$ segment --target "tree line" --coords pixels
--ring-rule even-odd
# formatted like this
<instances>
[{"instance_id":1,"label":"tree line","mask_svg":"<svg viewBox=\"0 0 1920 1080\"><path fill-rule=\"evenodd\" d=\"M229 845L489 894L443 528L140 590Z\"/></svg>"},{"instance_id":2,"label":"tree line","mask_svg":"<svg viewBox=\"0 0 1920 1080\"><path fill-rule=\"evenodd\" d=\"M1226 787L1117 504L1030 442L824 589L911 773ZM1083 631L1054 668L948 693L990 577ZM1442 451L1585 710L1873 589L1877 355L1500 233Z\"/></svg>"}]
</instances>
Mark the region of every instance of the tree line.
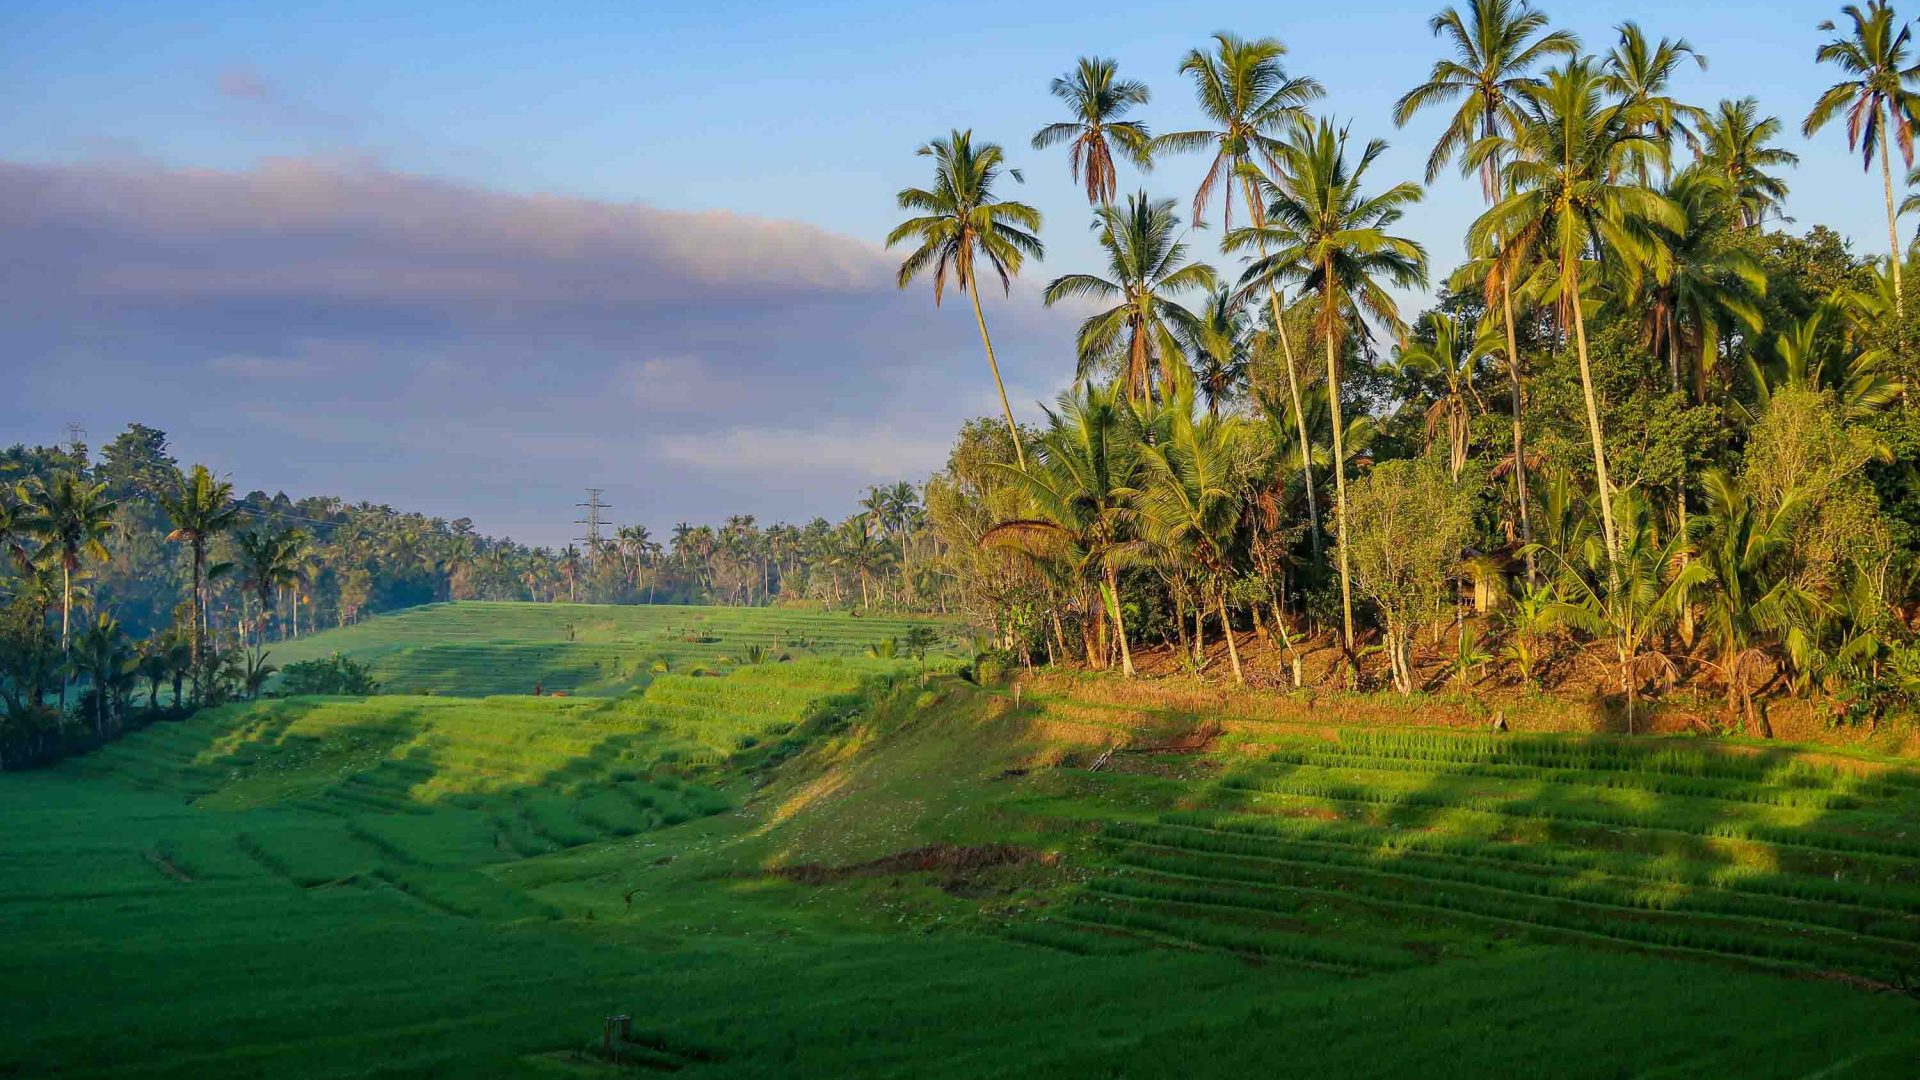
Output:
<instances>
[{"instance_id":1,"label":"tree line","mask_svg":"<svg viewBox=\"0 0 1920 1080\"><path fill-rule=\"evenodd\" d=\"M1826 694L1839 718L1876 717L1920 697L1920 651L1914 644L1920 418L1908 392L1917 368L1898 219L1920 205L1895 191L1893 154L1910 169L1920 84L1909 24L1879 0L1822 24L1812 59L1838 76L1800 123L1809 137L1835 126L1879 182L1890 234L1886 256L1856 256L1830 228L1789 231L1783 209L1796 156L1776 144L1783 126L1751 97L1705 105L1678 96L1684 70L1708 62L1690 43L1623 22L1600 53L1523 1L1478 0L1430 20L1443 56L1394 106L1392 124L1435 110L1446 118L1421 180L1380 177L1385 142L1324 111L1322 85L1289 67L1281 42L1222 33L1178 62L1206 126L1156 134L1143 116L1154 94L1107 59L1088 56L1050 84L1064 116L1031 136L1033 151L1062 148L1106 265L1051 278L1042 297L1082 312L1071 387L1030 431L1012 416L970 425L924 499L947 573L970 611L1016 653L1135 672L1135 644L1172 642L1187 666L1247 680L1243 635L1270 645L1282 684L1389 685L1402 692L1484 682L1564 686L1583 677L1621 700L1630 726L1643 696L1683 681L1724 691L1728 718L1766 735L1768 696ZM967 296L995 384L1000 372L980 294L1044 258L1040 209L1004 196L1021 177L1005 147L959 128L920 147L933 182L898 192L899 286L930 279L937 305L952 287ZM1402 226L1451 167L1485 202L1445 274ZM1189 153L1207 161L1203 180L1186 201L1121 188L1120 174ZM1406 318L1395 294L1436 287L1435 306ZM1318 643L1338 654L1324 671L1305 674L1300 659Z\"/></svg>"}]
</instances>

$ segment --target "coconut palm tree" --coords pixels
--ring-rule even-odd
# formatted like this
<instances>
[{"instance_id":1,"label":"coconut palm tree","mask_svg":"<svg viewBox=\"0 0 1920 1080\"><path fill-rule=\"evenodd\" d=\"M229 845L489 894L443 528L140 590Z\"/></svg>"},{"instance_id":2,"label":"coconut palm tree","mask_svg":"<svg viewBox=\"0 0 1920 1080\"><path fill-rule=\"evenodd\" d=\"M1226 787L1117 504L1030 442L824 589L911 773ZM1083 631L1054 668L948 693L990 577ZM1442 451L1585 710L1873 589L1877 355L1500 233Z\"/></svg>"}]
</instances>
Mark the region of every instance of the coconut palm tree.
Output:
<instances>
[{"instance_id":1,"label":"coconut palm tree","mask_svg":"<svg viewBox=\"0 0 1920 1080\"><path fill-rule=\"evenodd\" d=\"M1346 489L1340 392L1340 353L1349 335L1364 343L1370 334L1366 319L1371 316L1397 334L1405 332L1396 302L1385 287L1413 288L1425 284L1427 261L1423 246L1389 231L1422 195L1419 185L1404 181L1376 195L1365 192L1366 172L1387 146L1383 140L1370 140L1356 160L1348 160L1345 133L1326 120L1298 122L1279 152L1278 178L1254 177L1267 201L1264 224L1229 233L1227 246L1240 251L1256 245L1274 250L1248 266L1242 285L1291 274L1317 299L1316 331L1324 346L1333 425L1336 490L1336 534L1343 601L1343 641L1350 655L1353 648L1350 569L1347 549Z\"/></svg>"},{"instance_id":2,"label":"coconut palm tree","mask_svg":"<svg viewBox=\"0 0 1920 1080\"><path fill-rule=\"evenodd\" d=\"M1063 143L1068 143L1070 172L1076 183L1084 182L1088 203L1102 206L1111 205L1118 185L1114 161L1116 150L1144 171L1151 167L1151 134L1142 122L1122 118L1133 108L1147 104L1151 92L1143 82L1119 79L1117 62L1108 58L1082 57L1073 71L1052 80L1049 91L1069 107L1071 119L1046 125L1033 135L1030 146L1037 151Z\"/></svg>"},{"instance_id":3,"label":"coconut palm tree","mask_svg":"<svg viewBox=\"0 0 1920 1080\"><path fill-rule=\"evenodd\" d=\"M1602 85L1632 117L1633 130L1661 149L1659 155L1641 155L1626 165L1634 170L1642 185L1650 183L1650 164L1659 163L1664 175L1670 171L1671 150L1678 137L1692 144L1708 115L1702 110L1674 99L1667 91L1674 74L1689 58L1703 71L1707 66L1707 58L1695 51L1685 39L1674 40L1663 38L1656 44L1650 44L1641 28L1630 20L1617 27L1618 41L1605 59Z\"/></svg>"},{"instance_id":4,"label":"coconut palm tree","mask_svg":"<svg viewBox=\"0 0 1920 1080\"><path fill-rule=\"evenodd\" d=\"M1427 320L1433 335L1432 342L1410 341L1401 347L1397 362L1403 370L1438 381L1443 389L1436 394L1425 416L1429 441L1439 430L1446 430L1450 476L1457 481L1467 461L1469 428L1473 412L1485 408L1473 381L1486 350L1457 317L1436 313Z\"/></svg>"},{"instance_id":5,"label":"coconut palm tree","mask_svg":"<svg viewBox=\"0 0 1920 1080\"><path fill-rule=\"evenodd\" d=\"M1428 82L1408 92L1396 104L1394 119L1401 126L1424 107L1458 98L1462 102L1430 154L1426 178L1430 183L1449 160L1458 154L1463 172L1475 168L1469 151L1479 141L1512 135L1526 119L1522 108L1527 94L1541 83L1533 70L1556 57L1573 57L1579 53L1578 37L1567 31L1545 32L1548 18L1522 0L1472 0L1466 18L1452 7L1435 16L1429 25L1435 35L1450 39L1456 59L1436 61ZM1508 374L1513 448L1511 467L1523 543L1532 541L1523 418L1523 360L1518 347L1512 294L1518 266L1495 267L1492 261L1503 239L1490 236L1477 248L1470 243L1469 254L1481 264L1476 279L1484 290L1488 308L1501 310L1505 332L1505 365ZM1498 200L1505 178L1503 157L1491 152L1478 161L1483 196L1490 205ZM1532 555L1527 560L1529 581L1535 577Z\"/></svg>"},{"instance_id":6,"label":"coconut palm tree","mask_svg":"<svg viewBox=\"0 0 1920 1080\"><path fill-rule=\"evenodd\" d=\"M1906 387L1886 372L1887 353L1878 348L1856 349L1822 330L1843 317L1841 300L1832 297L1816 306L1810 314L1774 336L1769 356L1763 357L1758 349L1750 350L1747 360L1748 381L1755 405L1736 404L1750 422L1757 421L1771 405L1774 395L1788 391L1831 392L1844 418L1850 422L1862 421L1896 402Z\"/></svg>"},{"instance_id":7,"label":"coconut palm tree","mask_svg":"<svg viewBox=\"0 0 1920 1080\"><path fill-rule=\"evenodd\" d=\"M1199 568L1220 620L1236 684L1244 684L1245 680L1225 598L1235 569L1236 542L1242 515L1242 480L1238 468L1242 420L1208 413L1195 418L1191 384L1183 380L1158 414L1161 421L1152 440L1141 443L1142 485L1137 498L1155 545L1176 553L1184 561Z\"/></svg>"},{"instance_id":8,"label":"coconut palm tree","mask_svg":"<svg viewBox=\"0 0 1920 1080\"><path fill-rule=\"evenodd\" d=\"M1248 41L1226 32L1214 35L1214 51L1190 50L1179 70L1194 82L1197 102L1211 127L1163 135L1155 140L1154 151L1210 151L1213 159L1194 196L1193 223L1203 225L1206 209L1216 190L1224 190L1223 229L1231 232L1234 189L1240 187L1256 226L1262 224L1262 206L1254 181L1259 166L1275 167L1280 136L1294 123L1305 117L1307 104L1324 96L1324 89L1314 78L1289 76L1281 62L1287 48L1275 38ZM1264 279L1272 321L1281 344L1295 415L1302 415L1297 365L1287 328L1278 273ZM1319 522L1305 429L1295 432L1301 446L1300 461L1307 472L1302 481L1309 498L1310 533L1315 553L1319 552Z\"/></svg>"},{"instance_id":9,"label":"coconut palm tree","mask_svg":"<svg viewBox=\"0 0 1920 1080\"><path fill-rule=\"evenodd\" d=\"M1172 380L1186 364L1180 342L1196 338L1201 328L1197 317L1173 298L1179 294L1213 287L1216 279L1212 266L1187 260L1187 248L1175 235L1180 223L1172 200L1151 200L1142 192L1128 196L1123 208L1101 207L1096 212L1099 245L1107 252L1109 278L1088 274L1067 274L1051 281L1043 292L1047 306L1069 299L1113 302L1113 306L1084 320L1078 334L1076 379L1085 381L1097 370L1116 368L1130 397L1139 398L1153 394L1156 370L1162 383Z\"/></svg>"},{"instance_id":10,"label":"coconut palm tree","mask_svg":"<svg viewBox=\"0 0 1920 1080\"><path fill-rule=\"evenodd\" d=\"M1064 563L1102 592L1096 632L1087 639L1089 658L1096 666L1105 662L1104 623L1111 616L1119 646L1124 676L1133 677L1134 669L1125 623L1117 601L1119 565L1138 547L1129 533L1135 517L1134 492L1142 443L1134 411L1128 408L1123 387L1086 383L1060 397L1055 408L1047 410L1047 426L1037 440L1035 457L1029 465L1017 468L998 465L1027 504L1022 516L999 522L980 535L980 546L1018 549L1033 558Z\"/></svg>"},{"instance_id":11,"label":"coconut palm tree","mask_svg":"<svg viewBox=\"0 0 1920 1080\"><path fill-rule=\"evenodd\" d=\"M1739 228L1758 228L1769 215L1785 219L1781 206L1789 191L1787 184L1765 170L1798 165L1799 159L1793 152L1768 145L1780 135L1781 121L1775 116L1760 117L1757 99L1749 96L1738 101L1723 99L1715 112L1702 118L1694 141L1700 168L1723 178L1737 211Z\"/></svg>"},{"instance_id":12,"label":"coconut palm tree","mask_svg":"<svg viewBox=\"0 0 1920 1080\"><path fill-rule=\"evenodd\" d=\"M237 535L235 547L244 586L252 591L257 606L256 649L264 649L266 642L266 623L277 591L298 582L298 559L306 536L298 529L277 529L269 525Z\"/></svg>"},{"instance_id":13,"label":"coconut palm tree","mask_svg":"<svg viewBox=\"0 0 1920 1080\"><path fill-rule=\"evenodd\" d=\"M63 657L70 654L70 628L74 575L87 559L103 562L110 557L103 541L117 528L112 516L117 504L105 498L106 483L90 483L74 472L64 471L56 474L50 484L34 488L25 523L27 531L41 540L40 556L60 567L62 582L62 609L61 636Z\"/></svg>"},{"instance_id":14,"label":"coconut palm tree","mask_svg":"<svg viewBox=\"0 0 1920 1080\"><path fill-rule=\"evenodd\" d=\"M1656 645L1659 634L1677 618L1694 590L1710 581L1712 572L1707 563L1687 557L1692 549L1684 531L1663 534L1643 493L1627 488L1616 493L1614 516L1621 529L1618 547L1609 550L1588 541L1571 553L1544 546L1558 565L1561 598L1545 609L1546 619L1577 628L1608 644L1625 701L1628 732L1633 733L1638 692L1648 681L1671 682L1675 669L1671 658Z\"/></svg>"},{"instance_id":15,"label":"coconut palm tree","mask_svg":"<svg viewBox=\"0 0 1920 1080\"><path fill-rule=\"evenodd\" d=\"M1913 125L1920 98L1913 87L1920 81L1920 63L1909 64L1911 26L1896 22L1896 16L1886 0L1870 0L1865 9L1851 4L1841 9L1851 25L1845 35L1835 37L1816 51L1816 62L1834 64L1848 76L1822 94L1802 124L1803 134L1810 137L1842 113L1846 112L1848 147L1861 151L1864 168L1870 169L1877 152L1883 179L1896 309L1901 305L1901 249L1898 240L1892 175L1887 144L1889 136L1898 144L1907 167L1913 166ZM1821 22L1819 29L1830 33L1838 29L1835 20Z\"/></svg>"},{"instance_id":16,"label":"coconut palm tree","mask_svg":"<svg viewBox=\"0 0 1920 1080\"><path fill-rule=\"evenodd\" d=\"M1243 299L1230 287L1220 284L1209 294L1197 315L1191 337L1184 341L1184 349L1191 359L1196 390L1204 399L1209 413L1218 414L1222 405L1234 400L1247 378L1250 348L1249 323Z\"/></svg>"},{"instance_id":17,"label":"coconut palm tree","mask_svg":"<svg viewBox=\"0 0 1920 1080\"><path fill-rule=\"evenodd\" d=\"M1562 325L1573 324L1607 550L1618 550L1603 434L1589 360L1581 278L1582 263L1591 255L1635 261L1649 257L1654 247L1653 227L1683 228L1681 213L1665 198L1642 186L1618 181L1626 166L1642 160L1660 161L1663 148L1636 129L1636 119L1628 110L1606 103L1604 77L1590 58L1581 58L1548 73L1543 84L1526 90L1523 121L1511 135L1483 139L1468 150L1471 161L1505 159L1510 192L1473 223L1468 232L1469 250L1495 252L1491 272L1511 282L1538 251L1552 268L1550 292L1559 304Z\"/></svg>"},{"instance_id":18,"label":"coconut palm tree","mask_svg":"<svg viewBox=\"0 0 1920 1080\"><path fill-rule=\"evenodd\" d=\"M1429 106L1459 100L1460 104L1429 155L1425 179L1431 183L1450 160L1464 152L1478 140L1511 133L1520 118L1516 105L1522 89L1538 84L1532 70L1555 57L1576 55L1580 47L1577 37L1567 30L1544 33L1549 18L1522 0L1470 0L1466 16L1452 6L1431 18L1429 25L1434 36L1447 39L1455 56L1436 61L1426 82L1405 93L1394 105L1395 126L1404 126L1416 113ZM1483 193L1490 203L1497 198L1500 188L1499 160L1491 157L1479 163Z\"/></svg>"},{"instance_id":19,"label":"coconut palm tree","mask_svg":"<svg viewBox=\"0 0 1920 1080\"><path fill-rule=\"evenodd\" d=\"M894 228L885 241L888 249L912 239L918 245L900 265L896 284L904 290L921 272L932 272L936 305L940 305L948 279L969 296L1018 461L1025 462L1021 439L1013 419L978 296L976 266L981 259L999 277L1005 292L1027 258L1041 259L1044 248L1037 234L1041 226L1041 213L1027 204L996 199L994 189L1003 172L1020 181L1020 172L1006 168L1002 148L992 142L974 146L971 131L954 129L946 139L934 139L915 153L935 159L935 180L931 189L905 188L896 197L898 208L918 213Z\"/></svg>"},{"instance_id":20,"label":"coconut palm tree","mask_svg":"<svg viewBox=\"0 0 1920 1080\"><path fill-rule=\"evenodd\" d=\"M1656 226L1652 259L1631 268L1646 298L1643 339L1653 354L1668 359L1671 390L1680 390L1684 367L1690 367L1697 401L1705 403L1707 378L1716 364L1723 332L1739 330L1751 336L1760 333L1762 321L1757 305L1766 292L1767 282L1758 260L1742 248L1724 243L1728 211L1734 208L1732 193L1722 175L1691 166L1673 177L1663 194L1680 213L1679 228Z\"/></svg>"},{"instance_id":21,"label":"coconut palm tree","mask_svg":"<svg viewBox=\"0 0 1920 1080\"><path fill-rule=\"evenodd\" d=\"M1699 559L1711 569L1714 588L1707 595L1706 622L1719 657L1716 664L1726 684L1728 712L1741 712L1752 736L1771 737L1766 720L1754 707L1755 676L1768 667L1763 641L1782 638L1817 606L1814 598L1796 585L1788 564L1795 523L1809 504L1802 489L1789 489L1771 509L1764 508L1737 481L1718 469L1706 471L1701 480L1707 497L1708 536Z\"/></svg>"}]
</instances>

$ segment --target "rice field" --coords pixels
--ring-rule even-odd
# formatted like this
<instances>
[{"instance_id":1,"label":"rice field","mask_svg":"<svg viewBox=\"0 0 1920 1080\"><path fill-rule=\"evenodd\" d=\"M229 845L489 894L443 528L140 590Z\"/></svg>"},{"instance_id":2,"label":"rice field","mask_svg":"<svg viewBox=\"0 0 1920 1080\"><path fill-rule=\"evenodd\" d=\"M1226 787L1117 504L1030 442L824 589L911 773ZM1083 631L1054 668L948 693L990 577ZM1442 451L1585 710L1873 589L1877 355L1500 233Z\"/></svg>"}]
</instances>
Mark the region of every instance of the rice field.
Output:
<instances>
[{"instance_id":1,"label":"rice field","mask_svg":"<svg viewBox=\"0 0 1920 1080\"><path fill-rule=\"evenodd\" d=\"M1903 762L1680 739L1521 735L1409 729L1333 729L1240 717L1204 751L1118 753L1101 770L1061 768L1077 815L1089 804L1127 809L1103 822L1087 859L1095 871L1077 897L1054 916L1064 929L1094 929L1355 973L1393 970L1451 955L1478 955L1513 939L1712 960L1785 973L1865 980L1890 988L1920 979L1920 773ZM1086 695L1030 698L1039 719L1118 744L1134 727L1199 727L1214 718L1108 707Z\"/></svg>"},{"instance_id":2,"label":"rice field","mask_svg":"<svg viewBox=\"0 0 1920 1080\"><path fill-rule=\"evenodd\" d=\"M1920 1003L1894 989L1920 955L1920 777L1899 762L1688 742L1323 727L1265 716L1115 702L1100 683L1029 688L1021 703L911 661L864 659L831 615L760 631L816 642L815 657L651 674L642 685L565 697L416 695L268 700L156 726L43 772L0 775L0 1076L149 1077L917 1077L1638 1076L1909 1078L1920 1060ZM404 617L470 622L474 637L525 645L546 623L495 624L461 604ZM344 632L418 651L429 639L379 620ZM629 1016L625 1037L602 1036L612 1015Z\"/></svg>"},{"instance_id":3,"label":"rice field","mask_svg":"<svg viewBox=\"0 0 1920 1080\"><path fill-rule=\"evenodd\" d=\"M616 694L645 685L657 672L716 672L747 660L751 653L805 659L863 655L868 648L888 638L901 639L915 626L933 626L946 638L948 628L931 620L797 609L659 605L596 605L461 601L412 608L270 646L271 661L280 666L339 653L370 665L386 693L480 696L558 691L573 694Z\"/></svg>"}]
</instances>

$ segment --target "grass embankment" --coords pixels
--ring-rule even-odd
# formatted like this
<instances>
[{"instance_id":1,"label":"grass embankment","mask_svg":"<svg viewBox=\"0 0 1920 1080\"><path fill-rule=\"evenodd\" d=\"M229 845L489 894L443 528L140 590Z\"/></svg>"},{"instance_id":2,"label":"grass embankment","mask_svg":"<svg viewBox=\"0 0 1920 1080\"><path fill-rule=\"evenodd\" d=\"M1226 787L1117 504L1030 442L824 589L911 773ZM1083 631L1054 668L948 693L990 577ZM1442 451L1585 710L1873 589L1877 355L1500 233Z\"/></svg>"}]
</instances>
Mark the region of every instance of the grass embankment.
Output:
<instances>
[{"instance_id":1,"label":"grass embankment","mask_svg":"<svg viewBox=\"0 0 1920 1080\"><path fill-rule=\"evenodd\" d=\"M1920 1012L1907 997L1868 990L1920 959L1920 780L1895 761L1672 741L1330 726L1113 697L1106 681L1055 680L1013 696L900 664L850 660L749 666L723 678L668 677L620 700L396 698L262 703L156 729L58 769L0 779L1 952L0 1075L633 1075L633 1065L703 1076L1585 1076L1910 1077L1920 1048ZM617 1069L594 1055L604 1015L635 1017Z\"/></svg>"},{"instance_id":2,"label":"grass embankment","mask_svg":"<svg viewBox=\"0 0 1920 1080\"><path fill-rule=\"evenodd\" d=\"M671 672L722 671L747 661L751 652L802 659L863 655L867 648L888 638L902 639L913 626L941 626L932 620L789 609L664 605L595 605L465 601L421 606L268 646L277 666L339 653L370 665L384 692L466 696L529 695L537 685L545 692L607 695L643 687L660 666Z\"/></svg>"}]
</instances>

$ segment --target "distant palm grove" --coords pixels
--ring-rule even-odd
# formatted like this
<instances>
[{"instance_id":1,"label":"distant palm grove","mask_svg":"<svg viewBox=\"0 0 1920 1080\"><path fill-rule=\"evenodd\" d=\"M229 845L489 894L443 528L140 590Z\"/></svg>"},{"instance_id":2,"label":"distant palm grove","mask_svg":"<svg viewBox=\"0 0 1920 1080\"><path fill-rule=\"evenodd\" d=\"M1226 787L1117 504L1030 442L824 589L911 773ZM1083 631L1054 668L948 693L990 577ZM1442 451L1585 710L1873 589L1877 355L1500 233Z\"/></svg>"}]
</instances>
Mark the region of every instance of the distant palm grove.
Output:
<instances>
[{"instance_id":1,"label":"distant palm grove","mask_svg":"<svg viewBox=\"0 0 1920 1080\"><path fill-rule=\"evenodd\" d=\"M1090 221L1106 264L1051 277L1042 295L1080 318L1075 356L1058 358L1065 391L1037 427L1018 425L1000 378L986 299L1044 258L1042 211L1008 197L1021 176L1006 147L959 128L920 147L931 180L898 193L899 282L968 305L1003 410L962 428L945 469L923 483L874 487L846 521L619 529L594 548L538 549L385 507L235 492L204 465L182 471L159 431L136 424L102 449L17 446L0 457L1 688L6 762L41 760L145 720L270 687L269 643L372 613L437 600L761 604L807 600L834 609L902 608L964 617L1004 659L1322 689L1472 694L1548 691L1603 698L1629 729L1676 691L1714 703L1712 725L1768 736L1771 703L1797 701L1840 724L1877 724L1920 701L1920 404L1920 328L1902 287L1917 258L1901 219L1920 210L1912 133L1920 118L1920 67L1908 24L1883 2L1845 8L1809 38L1809 61L1833 72L1833 87L1785 121L1756 100L1685 101L1683 73L1708 61L1689 42L1625 23L1595 48L1514 0L1478 0L1430 20L1440 58L1387 117L1339 117L1278 40L1220 33L1167 68L1208 119L1198 131L1153 131L1150 87L1092 56L1051 81L1061 118L1031 135L1032 167L1066 168L1085 194L1071 225ZM1885 202L1886 246L1856 253L1834 230L1783 216L1796 156L1775 144L1788 121L1863 164L1860 193ZM1443 263L1401 230L1432 184L1471 184L1486 208ZM1382 131L1429 112L1447 119L1421 178L1381 175ZM1143 186L1169 154L1205 160L1199 189L1158 195ZM1403 312L1395 295L1435 289L1431 310Z\"/></svg>"}]
</instances>

